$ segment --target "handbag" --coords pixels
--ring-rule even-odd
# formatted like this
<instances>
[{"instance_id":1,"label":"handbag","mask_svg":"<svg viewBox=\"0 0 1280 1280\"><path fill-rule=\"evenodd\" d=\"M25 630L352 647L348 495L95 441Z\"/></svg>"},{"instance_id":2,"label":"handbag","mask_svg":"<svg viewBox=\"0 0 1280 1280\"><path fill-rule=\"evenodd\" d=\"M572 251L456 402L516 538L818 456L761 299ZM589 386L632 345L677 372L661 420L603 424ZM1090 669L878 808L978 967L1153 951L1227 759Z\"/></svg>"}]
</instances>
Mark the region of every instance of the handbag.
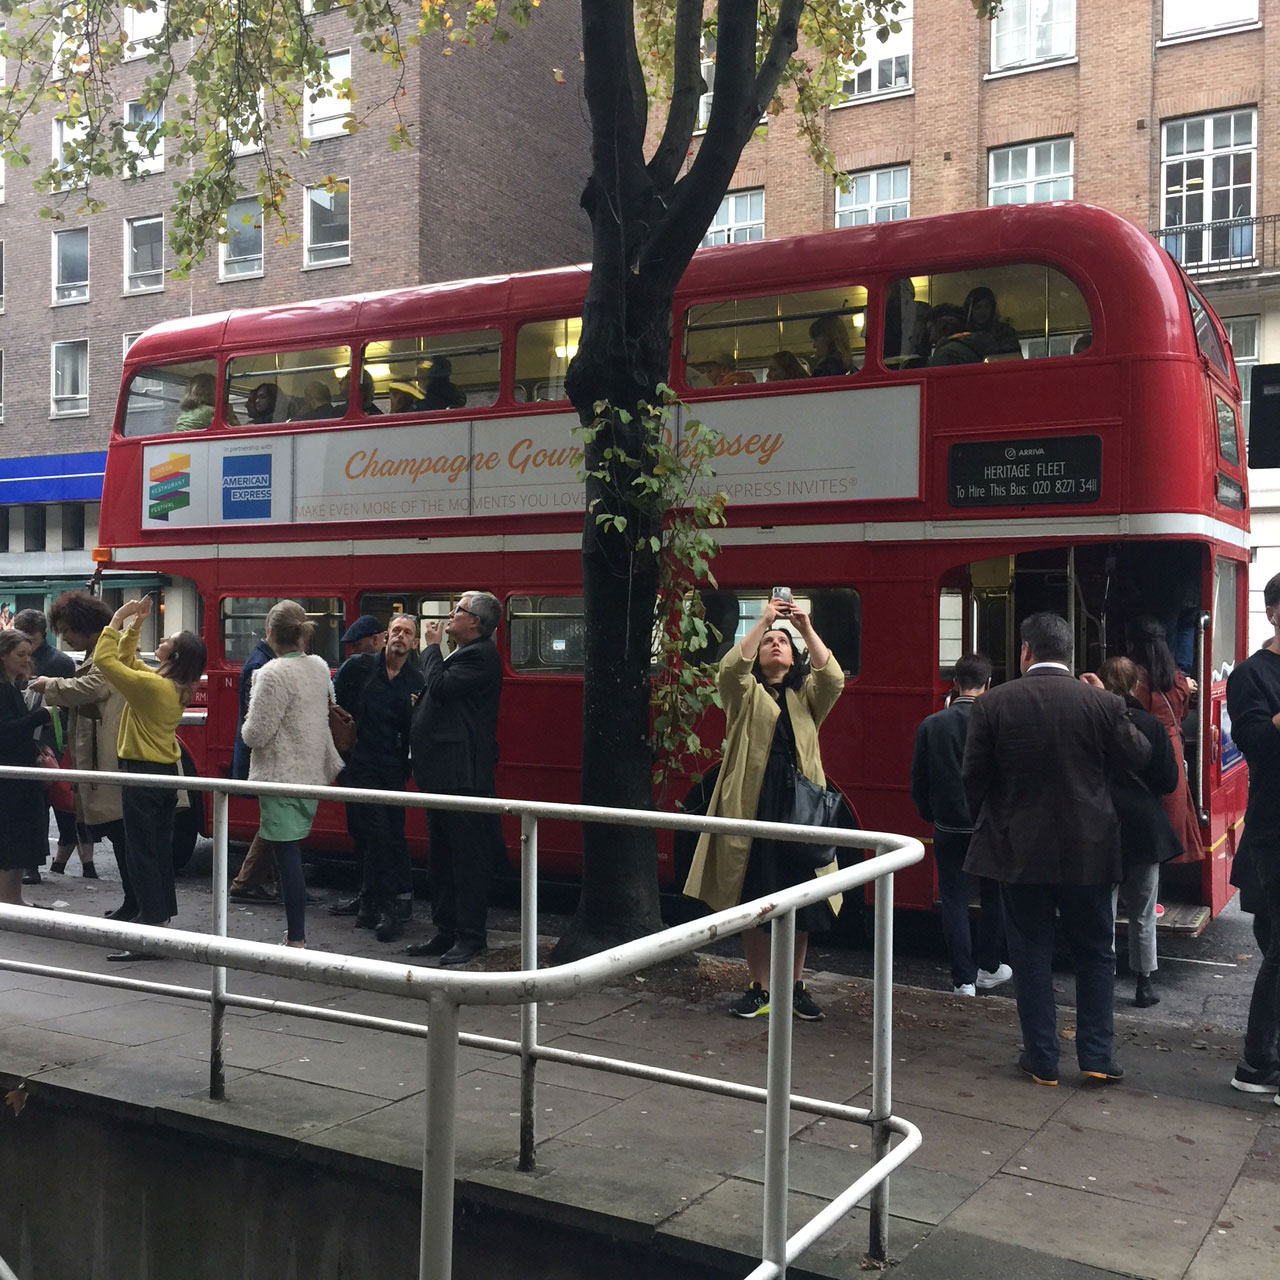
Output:
<instances>
[{"instance_id":1,"label":"handbag","mask_svg":"<svg viewBox=\"0 0 1280 1280\"><path fill-rule=\"evenodd\" d=\"M832 788L817 786L793 766L791 770L792 796L792 811L789 821L797 825L833 828L848 825L839 820L844 801L842 794ZM790 842L789 849L797 858L816 869L826 866L837 859L836 846L803 842Z\"/></svg>"},{"instance_id":2,"label":"handbag","mask_svg":"<svg viewBox=\"0 0 1280 1280\"><path fill-rule=\"evenodd\" d=\"M355 719L346 709L331 701L328 707L328 725L335 747L341 755L347 756L354 748L357 738L357 727Z\"/></svg>"},{"instance_id":3,"label":"handbag","mask_svg":"<svg viewBox=\"0 0 1280 1280\"><path fill-rule=\"evenodd\" d=\"M73 784L59 778L52 778L46 785L48 799L51 806L58 811L70 813L75 812L75 793ZM54 770L60 770L58 759L51 748L42 745L38 749L36 767Z\"/></svg>"}]
</instances>

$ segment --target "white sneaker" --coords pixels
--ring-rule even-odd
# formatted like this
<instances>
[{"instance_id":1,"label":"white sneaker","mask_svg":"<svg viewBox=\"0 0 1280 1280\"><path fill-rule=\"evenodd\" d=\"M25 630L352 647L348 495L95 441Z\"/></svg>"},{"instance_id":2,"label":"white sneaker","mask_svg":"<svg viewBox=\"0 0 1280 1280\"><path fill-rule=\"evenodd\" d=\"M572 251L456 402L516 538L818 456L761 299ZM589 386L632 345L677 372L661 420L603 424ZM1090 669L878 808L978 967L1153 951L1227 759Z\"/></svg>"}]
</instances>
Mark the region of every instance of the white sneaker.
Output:
<instances>
[{"instance_id":1,"label":"white sneaker","mask_svg":"<svg viewBox=\"0 0 1280 1280\"><path fill-rule=\"evenodd\" d=\"M976 989L974 984L961 984L953 987L953 995L960 996L972 997L976 996Z\"/></svg>"},{"instance_id":2,"label":"white sneaker","mask_svg":"<svg viewBox=\"0 0 1280 1280\"><path fill-rule=\"evenodd\" d=\"M1011 967L1006 963L1001 963L995 971L978 970L976 981L976 986L984 990L990 990L1009 981L1013 975Z\"/></svg>"}]
</instances>

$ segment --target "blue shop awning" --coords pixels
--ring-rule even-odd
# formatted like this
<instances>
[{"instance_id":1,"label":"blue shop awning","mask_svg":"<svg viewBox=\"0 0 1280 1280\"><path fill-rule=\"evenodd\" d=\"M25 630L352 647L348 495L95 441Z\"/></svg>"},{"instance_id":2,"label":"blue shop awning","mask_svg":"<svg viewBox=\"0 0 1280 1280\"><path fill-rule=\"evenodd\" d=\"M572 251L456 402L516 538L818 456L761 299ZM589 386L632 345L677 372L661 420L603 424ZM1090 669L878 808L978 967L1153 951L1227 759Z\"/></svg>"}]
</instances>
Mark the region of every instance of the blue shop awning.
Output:
<instances>
[{"instance_id":1,"label":"blue shop awning","mask_svg":"<svg viewBox=\"0 0 1280 1280\"><path fill-rule=\"evenodd\" d=\"M0 458L0 505L9 505L80 501L97 501L101 499L106 455L105 451L8 458Z\"/></svg>"}]
</instances>

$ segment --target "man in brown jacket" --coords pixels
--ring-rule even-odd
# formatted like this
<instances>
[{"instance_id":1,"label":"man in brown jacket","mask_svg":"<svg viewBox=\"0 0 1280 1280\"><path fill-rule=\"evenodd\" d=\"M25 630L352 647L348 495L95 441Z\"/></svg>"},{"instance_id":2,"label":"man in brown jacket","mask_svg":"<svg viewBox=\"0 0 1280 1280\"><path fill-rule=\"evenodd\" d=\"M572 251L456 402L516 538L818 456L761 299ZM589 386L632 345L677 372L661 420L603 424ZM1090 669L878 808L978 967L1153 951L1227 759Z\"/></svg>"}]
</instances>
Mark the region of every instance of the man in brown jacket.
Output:
<instances>
[{"instance_id":1,"label":"man in brown jacket","mask_svg":"<svg viewBox=\"0 0 1280 1280\"><path fill-rule=\"evenodd\" d=\"M975 827L964 870L1001 882L1024 1048L1018 1067L1039 1084L1057 1085L1059 1052L1052 972L1056 912L1073 958L1076 978L1078 1062L1083 1075L1112 1082L1125 1074L1113 1059L1114 929L1112 886L1122 878L1119 827L1106 776L1109 757L1137 770L1147 763L1151 746L1127 719L1122 699L1075 679L1071 671L1072 633L1065 618L1040 612L1022 622L1020 664L1023 677L994 689L973 705L963 765L963 781Z\"/></svg>"}]
</instances>

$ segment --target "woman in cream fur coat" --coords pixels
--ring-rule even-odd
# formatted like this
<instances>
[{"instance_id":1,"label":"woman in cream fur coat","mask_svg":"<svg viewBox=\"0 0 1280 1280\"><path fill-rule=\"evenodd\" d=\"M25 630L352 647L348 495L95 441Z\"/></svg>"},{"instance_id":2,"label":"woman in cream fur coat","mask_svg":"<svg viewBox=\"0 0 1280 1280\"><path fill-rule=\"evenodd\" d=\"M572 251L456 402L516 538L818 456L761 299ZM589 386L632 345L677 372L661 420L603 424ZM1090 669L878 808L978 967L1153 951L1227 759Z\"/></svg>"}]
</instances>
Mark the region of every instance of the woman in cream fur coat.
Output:
<instances>
[{"instance_id":1,"label":"woman in cream fur coat","mask_svg":"<svg viewBox=\"0 0 1280 1280\"><path fill-rule=\"evenodd\" d=\"M267 643L277 656L255 672L241 736L251 751L249 780L303 785L329 785L344 766L330 733L327 709L333 693L328 665L322 658L303 652L313 628L300 604L287 599L276 604L267 615ZM263 796L259 799L261 836L273 844L286 913L288 946L305 947L305 891L300 842L309 834L318 802L294 797Z\"/></svg>"}]
</instances>

